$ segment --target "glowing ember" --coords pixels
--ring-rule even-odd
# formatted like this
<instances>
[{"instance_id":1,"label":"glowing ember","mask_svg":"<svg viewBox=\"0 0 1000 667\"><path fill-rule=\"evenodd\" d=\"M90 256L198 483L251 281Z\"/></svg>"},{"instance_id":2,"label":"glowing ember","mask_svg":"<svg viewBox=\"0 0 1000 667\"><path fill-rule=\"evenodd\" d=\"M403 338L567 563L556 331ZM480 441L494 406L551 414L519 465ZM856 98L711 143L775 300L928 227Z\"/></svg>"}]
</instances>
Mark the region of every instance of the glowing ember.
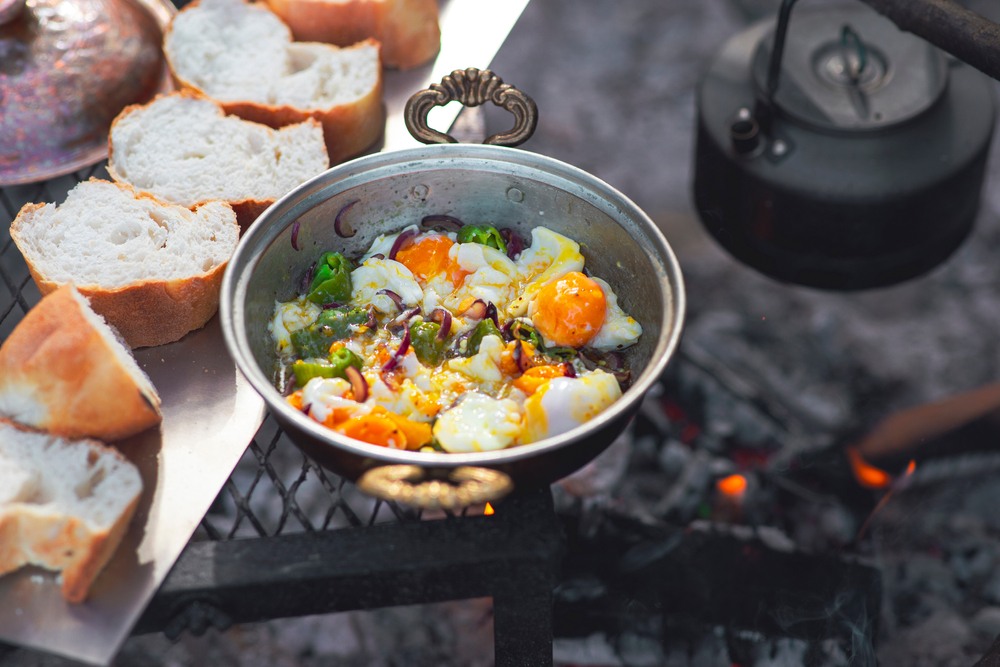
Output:
<instances>
[{"instance_id":1,"label":"glowing ember","mask_svg":"<svg viewBox=\"0 0 1000 667\"><path fill-rule=\"evenodd\" d=\"M876 489L884 488L889 485L891 478L889 474L882 470L865 462L855 447L847 447L847 454L854 476L858 483L867 488Z\"/></svg>"},{"instance_id":2,"label":"glowing ember","mask_svg":"<svg viewBox=\"0 0 1000 667\"><path fill-rule=\"evenodd\" d=\"M716 487L720 492L728 496L738 496L743 494L747 487L747 479L742 475L738 474L734 474L716 481Z\"/></svg>"},{"instance_id":3,"label":"glowing ember","mask_svg":"<svg viewBox=\"0 0 1000 667\"><path fill-rule=\"evenodd\" d=\"M492 515L496 512L495 511L491 504L487 502L484 509L483 514L484 516L488 516Z\"/></svg>"}]
</instances>

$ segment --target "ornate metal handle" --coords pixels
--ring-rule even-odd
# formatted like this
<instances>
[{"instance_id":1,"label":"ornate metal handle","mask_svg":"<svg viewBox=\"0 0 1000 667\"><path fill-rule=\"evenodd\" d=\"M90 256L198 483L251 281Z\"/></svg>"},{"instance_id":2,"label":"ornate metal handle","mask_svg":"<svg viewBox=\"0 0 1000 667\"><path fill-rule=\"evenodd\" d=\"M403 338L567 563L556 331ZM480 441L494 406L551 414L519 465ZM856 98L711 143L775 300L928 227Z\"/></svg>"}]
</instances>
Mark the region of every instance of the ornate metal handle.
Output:
<instances>
[{"instance_id":1,"label":"ornate metal handle","mask_svg":"<svg viewBox=\"0 0 1000 667\"><path fill-rule=\"evenodd\" d=\"M498 500L508 494L513 488L513 481L505 473L491 469L474 467L458 467L444 471L434 471L414 465L391 465L373 468L362 475L356 485L364 492L377 498L394 501L428 510L438 509L456 510L490 501Z\"/></svg>"},{"instance_id":2,"label":"ornate metal handle","mask_svg":"<svg viewBox=\"0 0 1000 667\"><path fill-rule=\"evenodd\" d=\"M468 107L474 107L490 101L512 113L516 119L512 130L492 135L484 140L484 144L516 146L527 140L533 133L537 124L537 107L532 99L500 78L491 71L469 68L464 70L456 70L428 88L417 93L410 97L404 109L404 120L408 130L414 138L424 143L457 143L456 139L449 135L430 128L427 123L428 112L435 106L443 106L453 101L457 101Z\"/></svg>"}]
</instances>

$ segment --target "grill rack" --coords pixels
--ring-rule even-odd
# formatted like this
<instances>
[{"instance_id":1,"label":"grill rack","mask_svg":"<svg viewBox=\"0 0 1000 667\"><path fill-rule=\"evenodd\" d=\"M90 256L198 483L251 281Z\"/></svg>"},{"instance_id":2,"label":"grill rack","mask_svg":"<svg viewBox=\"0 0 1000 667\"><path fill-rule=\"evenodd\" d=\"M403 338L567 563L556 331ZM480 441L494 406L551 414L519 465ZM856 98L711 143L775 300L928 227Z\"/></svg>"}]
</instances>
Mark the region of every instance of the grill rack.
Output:
<instances>
[{"instance_id":1,"label":"grill rack","mask_svg":"<svg viewBox=\"0 0 1000 667\"><path fill-rule=\"evenodd\" d=\"M322 468L298 449L272 417L268 414L172 570L136 625L135 634L163 631L171 639L188 630L199 635L212 626L223 630L233 624L324 613L490 596L494 599L494 649L497 665L552 664L552 588L562 543L549 489L522 490L498 505L496 516L483 517L479 507L435 516L361 494L352 483ZM105 161L71 174L34 184L0 187L0 344L41 297L9 232L9 226L24 203L61 202L75 185L91 178L109 179ZM293 575L273 564L297 561ZM404 563L390 553L407 553ZM455 577L457 567L465 574Z\"/></svg>"}]
</instances>

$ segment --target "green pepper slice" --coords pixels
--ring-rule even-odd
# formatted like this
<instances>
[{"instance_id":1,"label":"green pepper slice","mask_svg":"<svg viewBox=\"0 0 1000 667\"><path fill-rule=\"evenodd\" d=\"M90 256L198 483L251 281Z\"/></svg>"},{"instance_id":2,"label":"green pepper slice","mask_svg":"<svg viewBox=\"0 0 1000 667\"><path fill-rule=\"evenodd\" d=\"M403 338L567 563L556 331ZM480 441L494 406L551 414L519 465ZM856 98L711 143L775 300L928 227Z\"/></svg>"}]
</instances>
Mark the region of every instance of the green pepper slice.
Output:
<instances>
[{"instance_id":1,"label":"green pepper slice","mask_svg":"<svg viewBox=\"0 0 1000 667\"><path fill-rule=\"evenodd\" d=\"M537 350L541 351L543 344L540 334L531 326L519 319L516 319L511 322L509 329L510 336L514 339L529 343L534 346Z\"/></svg>"},{"instance_id":2,"label":"green pepper slice","mask_svg":"<svg viewBox=\"0 0 1000 667\"><path fill-rule=\"evenodd\" d=\"M333 302L345 302L350 300L352 291L351 277L352 263L340 253L334 252L325 252L317 262L317 268L307 296L308 300L318 304L325 304Z\"/></svg>"},{"instance_id":3,"label":"green pepper slice","mask_svg":"<svg viewBox=\"0 0 1000 667\"><path fill-rule=\"evenodd\" d=\"M471 356L478 353L483 338L490 335L494 335L502 338L500 331L494 323L492 319L487 318L480 321L477 325L469 339L466 349L466 356Z\"/></svg>"},{"instance_id":4,"label":"green pepper slice","mask_svg":"<svg viewBox=\"0 0 1000 667\"><path fill-rule=\"evenodd\" d=\"M332 378L337 377L346 379L346 367L353 366L359 370L363 369L363 361L358 355L346 348L340 348L330 355L329 360L321 361L296 361L291 367L298 387L302 387L310 380L315 377Z\"/></svg>"},{"instance_id":5,"label":"green pepper slice","mask_svg":"<svg viewBox=\"0 0 1000 667\"><path fill-rule=\"evenodd\" d=\"M477 243L494 248L506 254L506 244L498 229L492 226L487 226L465 225L457 232L457 241L460 243Z\"/></svg>"},{"instance_id":6,"label":"green pepper slice","mask_svg":"<svg viewBox=\"0 0 1000 667\"><path fill-rule=\"evenodd\" d=\"M446 347L445 342L438 338L441 328L439 323L428 321L414 322L410 327L411 344L417 357L420 362L430 366L437 366L443 359Z\"/></svg>"},{"instance_id":7,"label":"green pepper slice","mask_svg":"<svg viewBox=\"0 0 1000 667\"><path fill-rule=\"evenodd\" d=\"M324 358L328 356L330 347L333 342L351 337L355 331L353 327L364 324L369 320L368 311L365 307L342 307L323 310L315 322L307 327L295 331L290 334L291 342L300 358L304 359L317 358Z\"/></svg>"}]
</instances>

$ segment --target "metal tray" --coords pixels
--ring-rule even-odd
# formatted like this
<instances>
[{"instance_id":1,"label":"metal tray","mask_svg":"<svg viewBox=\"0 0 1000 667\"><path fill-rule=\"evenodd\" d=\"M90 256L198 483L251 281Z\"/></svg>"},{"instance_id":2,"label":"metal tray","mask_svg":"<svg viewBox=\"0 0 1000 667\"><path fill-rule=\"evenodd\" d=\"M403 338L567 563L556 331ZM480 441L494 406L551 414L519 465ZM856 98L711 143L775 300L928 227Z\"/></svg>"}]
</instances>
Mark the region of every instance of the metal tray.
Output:
<instances>
[{"instance_id":1,"label":"metal tray","mask_svg":"<svg viewBox=\"0 0 1000 667\"><path fill-rule=\"evenodd\" d=\"M94 584L88 602L70 606L61 597L56 575L33 567L0 578L0 639L89 662L105 663L110 660L173 565L263 420L263 402L237 371L224 346L216 317L204 328L173 344L137 351L136 357L162 396L163 421L160 428L114 444L140 468L144 487L137 512L119 549Z\"/></svg>"},{"instance_id":2,"label":"metal tray","mask_svg":"<svg viewBox=\"0 0 1000 667\"><path fill-rule=\"evenodd\" d=\"M120 548L95 583L88 602L68 606L60 596L55 574L31 568L0 577L0 640L94 664L109 664L221 491L265 417L263 402L238 372L225 347L216 317L206 327L173 344L136 351L136 358L160 393L164 419L160 428L116 444L140 469L145 484L139 507ZM382 142L372 150L393 150L420 144L406 131L402 112L408 97L455 70L470 67L487 68L529 0L442 0L440 19L442 38L441 51L433 63L405 72L387 71L385 77L386 130ZM43 201L61 202L70 188L89 177L108 178L102 162L73 174L38 183L0 188L0 343L39 297L21 257L6 230L23 203ZM434 127L450 129L462 107L451 105L435 109L429 120Z\"/></svg>"}]
</instances>

